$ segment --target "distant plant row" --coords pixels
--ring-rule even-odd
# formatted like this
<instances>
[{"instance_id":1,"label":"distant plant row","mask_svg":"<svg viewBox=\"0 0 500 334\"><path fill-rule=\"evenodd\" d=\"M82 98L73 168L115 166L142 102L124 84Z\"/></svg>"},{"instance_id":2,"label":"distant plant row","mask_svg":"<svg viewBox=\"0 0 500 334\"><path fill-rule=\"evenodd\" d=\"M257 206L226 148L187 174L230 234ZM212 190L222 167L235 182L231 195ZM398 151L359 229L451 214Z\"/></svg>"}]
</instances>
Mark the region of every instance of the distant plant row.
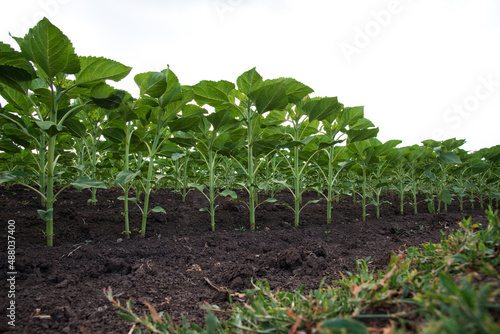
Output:
<instances>
[{"instance_id":1,"label":"distant plant row","mask_svg":"<svg viewBox=\"0 0 500 334\"><path fill-rule=\"evenodd\" d=\"M284 189L292 191L295 201L288 206L295 214L295 226L299 225L301 209L322 199L328 203L324 223L332 223L332 203L341 193L360 197L365 221L367 205L375 205L379 217L381 204L380 195L385 191L397 191L401 197L401 213L405 196L410 196L416 214L418 194L425 194L430 212L446 210L452 199L478 201L483 208L483 197L491 204L500 197L499 169L500 145L469 154L460 148L466 141L451 139L441 142L428 140L419 145L399 148L400 139L383 143L376 139L379 129L365 117L363 107L346 107L335 97L311 97L312 89L292 78L263 79L255 68L241 74L234 82L204 80L192 86L182 85L168 66L164 71L139 73L133 78L141 94L137 97L112 87L108 81L121 81L132 69L116 61L94 56L78 56L68 38L45 17L23 37L14 37L21 51L0 42L0 94L8 103L0 109L0 183L21 183L39 193L44 208L37 211L46 224L47 245L53 245L53 208L58 194L68 186L91 190L90 202L97 203L96 189L117 186L123 188L125 235L130 236L129 203L136 204L142 212L141 234L145 236L149 212L166 212L161 206L149 208L151 190L169 186L185 195L190 189L201 190L207 198L211 227L215 229L216 197L229 196L244 203L248 208L251 230L256 226L255 211L263 202L275 202L274 193ZM307 190L316 190L321 198L303 204L302 195ZM234 189L246 189L249 200L239 199ZM267 192L271 197L260 201L258 192ZM136 190L135 198L129 195L132 188Z\"/></svg>"}]
</instances>

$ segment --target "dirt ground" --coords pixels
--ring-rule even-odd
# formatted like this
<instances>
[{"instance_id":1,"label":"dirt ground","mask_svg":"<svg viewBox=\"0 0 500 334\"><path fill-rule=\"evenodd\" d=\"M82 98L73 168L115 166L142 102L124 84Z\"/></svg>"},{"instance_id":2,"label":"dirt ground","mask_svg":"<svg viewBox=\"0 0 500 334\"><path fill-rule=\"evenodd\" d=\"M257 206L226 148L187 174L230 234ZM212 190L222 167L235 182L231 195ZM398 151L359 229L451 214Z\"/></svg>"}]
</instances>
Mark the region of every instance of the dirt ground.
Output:
<instances>
[{"instance_id":1,"label":"dirt ground","mask_svg":"<svg viewBox=\"0 0 500 334\"><path fill-rule=\"evenodd\" d=\"M448 207L448 213L427 214L425 201L419 204L419 215L413 215L410 204L405 205L406 214L400 216L398 195L385 196L393 204L383 204L381 219L375 219L375 207L369 206L367 222L361 222L361 205L346 197L333 205L333 223L326 226L326 205L324 201L306 207L301 214L301 226L293 228L293 212L279 203L292 203L292 196L285 191L277 195L278 203L267 203L256 209L257 229L250 232L248 212L244 204L219 197L216 215L216 231L211 233L209 213L198 211L209 204L199 191L190 191L184 204L180 194L167 190L159 190L152 195L151 206L161 205L167 214L153 213L149 216L146 239L139 236L141 217L138 208L131 206L131 227L134 231L130 240L124 238L123 202L116 199L123 194L119 189L98 190L98 205L87 204L91 192L66 189L60 194L54 210L55 231L54 248L46 247L43 232L45 224L37 214L37 209L41 209L40 200L35 193L20 186L0 187L0 209L1 232L0 269L2 273L0 306L2 310L0 333L80 333L82 326L92 333L127 333L132 325L118 317L103 293L104 288L111 287L123 303L132 297L135 313L142 314L146 309L141 301L148 301L159 311L168 312L175 321L180 321L182 314L193 322L204 325L205 311L199 307L205 303L218 305L223 309L229 306L226 296L207 283L206 278L215 285L241 291L251 287L251 280L266 279L274 289L291 290L305 285L307 289L316 289L324 276L327 284L341 277L339 272L356 271L355 260L370 257L371 268L385 268L392 252L404 247L440 240L442 231L453 231L464 216L472 216L475 222L487 222L485 211L466 203L464 214L459 212L457 200ZM14 220L16 249L15 303L16 311L15 328L8 325L5 313L9 303L7 275L8 270L7 251L8 220ZM315 193L306 193L304 203L319 196Z\"/></svg>"}]
</instances>

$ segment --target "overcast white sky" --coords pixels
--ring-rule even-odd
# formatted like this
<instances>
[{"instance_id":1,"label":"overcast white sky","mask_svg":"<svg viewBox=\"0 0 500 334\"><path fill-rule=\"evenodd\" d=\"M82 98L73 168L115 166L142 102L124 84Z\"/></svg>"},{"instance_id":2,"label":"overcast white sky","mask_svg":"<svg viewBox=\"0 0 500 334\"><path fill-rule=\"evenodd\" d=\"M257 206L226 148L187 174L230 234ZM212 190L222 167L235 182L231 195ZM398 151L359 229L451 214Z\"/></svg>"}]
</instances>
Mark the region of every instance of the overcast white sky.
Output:
<instances>
[{"instance_id":1,"label":"overcast white sky","mask_svg":"<svg viewBox=\"0 0 500 334\"><path fill-rule=\"evenodd\" d=\"M365 116L380 127L379 140L402 139L404 145L417 144L426 139L444 140L453 137L468 140L465 149L474 150L500 144L500 1L496 0L311 0L307 1L291 0L187 0L181 1L165 0L25 0L19 1L1 0L0 40L17 48L17 44L8 35L22 36L44 16L63 31L70 38L78 55L104 56L134 67L130 75L114 87L125 89L138 96L133 77L139 72L163 70L169 64L182 83L190 85L202 80L228 80L234 82L240 74L253 67L266 79L291 76L315 89L314 96L337 96L345 106L365 105Z\"/></svg>"}]
</instances>

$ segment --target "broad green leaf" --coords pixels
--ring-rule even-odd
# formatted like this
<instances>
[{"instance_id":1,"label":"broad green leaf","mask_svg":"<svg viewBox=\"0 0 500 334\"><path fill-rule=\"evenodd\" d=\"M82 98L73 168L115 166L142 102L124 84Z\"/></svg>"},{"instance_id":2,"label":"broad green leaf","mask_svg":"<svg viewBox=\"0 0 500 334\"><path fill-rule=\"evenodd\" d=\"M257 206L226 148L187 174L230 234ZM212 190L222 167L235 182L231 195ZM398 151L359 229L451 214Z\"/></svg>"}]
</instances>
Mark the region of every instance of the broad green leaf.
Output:
<instances>
[{"instance_id":1,"label":"broad green leaf","mask_svg":"<svg viewBox=\"0 0 500 334\"><path fill-rule=\"evenodd\" d=\"M156 206L150 210L153 212L156 213L165 213L166 215L166 211L160 206Z\"/></svg>"},{"instance_id":2,"label":"broad green leaf","mask_svg":"<svg viewBox=\"0 0 500 334\"><path fill-rule=\"evenodd\" d=\"M30 81L36 78L36 73L31 64L21 53L14 50L7 44L0 42L0 83L15 90L25 94L29 86Z\"/></svg>"},{"instance_id":3,"label":"broad green leaf","mask_svg":"<svg viewBox=\"0 0 500 334\"><path fill-rule=\"evenodd\" d=\"M337 119L338 122L340 127L343 128L354 125L355 124L361 119L364 117L364 107L362 106L358 106L356 107L345 107L340 113Z\"/></svg>"},{"instance_id":4,"label":"broad green leaf","mask_svg":"<svg viewBox=\"0 0 500 334\"><path fill-rule=\"evenodd\" d=\"M31 28L24 38L15 38L19 45L24 56L35 63L36 67L43 72L48 78L54 78L58 73L75 74L80 71L80 61L74 50L73 46L69 40L62 32L62 31L52 24L46 17L39 21L35 27Z\"/></svg>"},{"instance_id":5,"label":"broad green leaf","mask_svg":"<svg viewBox=\"0 0 500 334\"><path fill-rule=\"evenodd\" d=\"M107 188L104 182L93 179L86 176L84 176L71 183L72 186L79 190L90 188L96 188L107 189Z\"/></svg>"},{"instance_id":6,"label":"broad green leaf","mask_svg":"<svg viewBox=\"0 0 500 334\"><path fill-rule=\"evenodd\" d=\"M201 192L204 192L205 186L203 185L192 183L188 183L188 187L191 188L195 188Z\"/></svg>"},{"instance_id":7,"label":"broad green leaf","mask_svg":"<svg viewBox=\"0 0 500 334\"><path fill-rule=\"evenodd\" d=\"M130 171L126 170L128 171L120 171L117 176L115 182L121 185L125 185L130 182L133 181L136 177L140 175L140 171L134 172Z\"/></svg>"},{"instance_id":8,"label":"broad green leaf","mask_svg":"<svg viewBox=\"0 0 500 334\"><path fill-rule=\"evenodd\" d=\"M449 205L452 201L452 197L451 193L447 190L443 190L438 196L442 201Z\"/></svg>"},{"instance_id":9,"label":"broad green leaf","mask_svg":"<svg viewBox=\"0 0 500 334\"><path fill-rule=\"evenodd\" d=\"M140 95L148 95L154 98L157 98L164 94L167 87L167 83L165 74L158 72L146 72L144 73L140 73L135 76L134 80L139 88L140 90Z\"/></svg>"},{"instance_id":10,"label":"broad green leaf","mask_svg":"<svg viewBox=\"0 0 500 334\"><path fill-rule=\"evenodd\" d=\"M4 87L1 91L0 89L0 94L7 102L12 104L15 108L19 109L25 112L29 111L31 107L33 107L32 103L25 92L22 93L15 89L8 87Z\"/></svg>"},{"instance_id":11,"label":"broad green leaf","mask_svg":"<svg viewBox=\"0 0 500 334\"><path fill-rule=\"evenodd\" d=\"M53 209L45 210L38 209L37 211L41 218L46 222L47 222L52 219L53 215Z\"/></svg>"},{"instance_id":12,"label":"broad green leaf","mask_svg":"<svg viewBox=\"0 0 500 334\"><path fill-rule=\"evenodd\" d=\"M21 152L21 149L17 146L10 140L3 138L0 141L0 151L6 152L12 154ZM2 177L1 175L0 178Z\"/></svg>"},{"instance_id":13,"label":"broad green leaf","mask_svg":"<svg viewBox=\"0 0 500 334\"><path fill-rule=\"evenodd\" d=\"M115 93L105 98L97 98L91 97L92 100L98 107L103 108L108 110L112 110L117 109L121 105L124 98L126 94L126 92L121 90L117 90Z\"/></svg>"},{"instance_id":14,"label":"broad green leaf","mask_svg":"<svg viewBox=\"0 0 500 334\"><path fill-rule=\"evenodd\" d=\"M348 130L347 132L348 138L348 142L351 143L368 140L368 139L376 137L379 131L379 128L377 127L378 128L358 129Z\"/></svg>"},{"instance_id":15,"label":"broad green leaf","mask_svg":"<svg viewBox=\"0 0 500 334\"><path fill-rule=\"evenodd\" d=\"M187 89L183 90L176 75L168 68L161 72L165 75L167 87L163 95L159 99L161 107L165 107L173 102L178 101L182 101L180 100L186 99L185 104L193 99L193 94L191 90Z\"/></svg>"},{"instance_id":16,"label":"broad green leaf","mask_svg":"<svg viewBox=\"0 0 500 334\"><path fill-rule=\"evenodd\" d=\"M109 97L117 92L117 90L113 87L109 85L104 82L99 82L101 83L97 84L90 89L90 96L93 98L100 99L104 99Z\"/></svg>"},{"instance_id":17,"label":"broad green leaf","mask_svg":"<svg viewBox=\"0 0 500 334\"><path fill-rule=\"evenodd\" d=\"M172 161L176 161L184 157L185 156L187 155L184 153L173 153L171 157Z\"/></svg>"},{"instance_id":18,"label":"broad green leaf","mask_svg":"<svg viewBox=\"0 0 500 334\"><path fill-rule=\"evenodd\" d=\"M170 141L184 147L190 148L196 146L197 140L192 134L180 131L176 132L175 132L173 137L168 139Z\"/></svg>"},{"instance_id":19,"label":"broad green leaf","mask_svg":"<svg viewBox=\"0 0 500 334\"><path fill-rule=\"evenodd\" d=\"M120 128L106 128L102 131L102 135L106 138L116 143L122 143L125 139L126 135L124 130Z\"/></svg>"},{"instance_id":20,"label":"broad green leaf","mask_svg":"<svg viewBox=\"0 0 500 334\"><path fill-rule=\"evenodd\" d=\"M235 88L234 84L228 81L222 80L216 82L214 81L203 80L197 84L191 87L194 93L194 98L197 103L201 106L207 104L211 106L216 107L220 106L225 103L231 102L230 93Z\"/></svg>"},{"instance_id":21,"label":"broad green leaf","mask_svg":"<svg viewBox=\"0 0 500 334\"><path fill-rule=\"evenodd\" d=\"M236 82L239 90L248 96L253 92L259 89L263 84L263 80L259 73L257 72L255 67L250 70L244 73L238 77Z\"/></svg>"},{"instance_id":22,"label":"broad green leaf","mask_svg":"<svg viewBox=\"0 0 500 334\"><path fill-rule=\"evenodd\" d=\"M239 123L232 118L229 109L224 109L218 111L214 113L209 114L206 118L210 123L213 127L213 132L218 132L228 124L232 124L231 128L233 128L239 124ZM227 127L226 128L226 130L230 130Z\"/></svg>"},{"instance_id":23,"label":"broad green leaf","mask_svg":"<svg viewBox=\"0 0 500 334\"><path fill-rule=\"evenodd\" d=\"M81 71L75 75L76 77L75 83L80 86L87 87L92 86L108 79L116 82L119 81L128 75L131 70L131 67L126 66L116 61L100 57L94 57L90 56L88 57L80 57Z\"/></svg>"},{"instance_id":24,"label":"broad green leaf","mask_svg":"<svg viewBox=\"0 0 500 334\"><path fill-rule=\"evenodd\" d=\"M188 117L182 117L169 122L168 123L169 129L170 127L171 132L175 132L180 131L186 132L194 128L198 125L200 121L200 117L198 116L190 116Z\"/></svg>"},{"instance_id":25,"label":"broad green leaf","mask_svg":"<svg viewBox=\"0 0 500 334\"><path fill-rule=\"evenodd\" d=\"M76 137L80 138L84 138L87 133L87 130L84 124L81 123L81 122L74 118L69 118L71 119L67 119L64 123L64 126L68 129L69 133Z\"/></svg>"},{"instance_id":26,"label":"broad green leaf","mask_svg":"<svg viewBox=\"0 0 500 334\"><path fill-rule=\"evenodd\" d=\"M65 127L63 126L50 121L36 121L35 124L43 131L47 133L50 137L54 136L63 131Z\"/></svg>"},{"instance_id":27,"label":"broad green leaf","mask_svg":"<svg viewBox=\"0 0 500 334\"><path fill-rule=\"evenodd\" d=\"M440 162L445 163L450 164L448 163L454 164L458 164L462 162L456 153L452 152L440 152L440 153L437 159L439 163Z\"/></svg>"},{"instance_id":28,"label":"broad green leaf","mask_svg":"<svg viewBox=\"0 0 500 334\"><path fill-rule=\"evenodd\" d=\"M302 100L309 94L313 92L314 90L306 85L292 78L280 78L276 79L267 80L263 83L266 85L280 84L278 83L284 84L287 97L289 103L297 104Z\"/></svg>"},{"instance_id":29,"label":"broad green leaf","mask_svg":"<svg viewBox=\"0 0 500 334\"><path fill-rule=\"evenodd\" d=\"M328 118L335 118L336 114L340 111L341 105L336 97L326 97L324 98L316 98L307 100L302 108L304 112L308 115L310 122L316 120L322 120Z\"/></svg>"},{"instance_id":30,"label":"broad green leaf","mask_svg":"<svg viewBox=\"0 0 500 334\"><path fill-rule=\"evenodd\" d=\"M228 196L232 197L234 199L238 198L237 197L237 195L233 190L229 189L226 189L220 193L220 195L225 197Z\"/></svg>"},{"instance_id":31,"label":"broad green leaf","mask_svg":"<svg viewBox=\"0 0 500 334\"><path fill-rule=\"evenodd\" d=\"M276 109L284 109L288 103L288 99L286 90L284 82L276 82L278 83L269 84L265 85L256 91L251 95L255 95L255 105L259 113L263 113Z\"/></svg>"},{"instance_id":32,"label":"broad green leaf","mask_svg":"<svg viewBox=\"0 0 500 334\"><path fill-rule=\"evenodd\" d=\"M375 147L375 154L378 156L384 156L388 154L391 150L402 142L401 140L390 140L380 145Z\"/></svg>"},{"instance_id":33,"label":"broad green leaf","mask_svg":"<svg viewBox=\"0 0 500 334\"><path fill-rule=\"evenodd\" d=\"M12 171L5 171L7 172L2 172L0 175L0 184L6 183L9 182L17 182L18 180L19 175Z\"/></svg>"}]
</instances>

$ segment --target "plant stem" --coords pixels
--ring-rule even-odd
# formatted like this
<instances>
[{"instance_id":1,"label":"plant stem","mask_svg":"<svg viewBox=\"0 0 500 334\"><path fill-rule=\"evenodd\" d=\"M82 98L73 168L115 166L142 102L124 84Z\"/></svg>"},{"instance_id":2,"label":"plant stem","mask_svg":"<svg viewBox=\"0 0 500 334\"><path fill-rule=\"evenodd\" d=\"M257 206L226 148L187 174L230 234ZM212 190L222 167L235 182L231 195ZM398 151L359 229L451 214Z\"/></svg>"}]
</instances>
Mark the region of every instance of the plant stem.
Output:
<instances>
[{"instance_id":1,"label":"plant stem","mask_svg":"<svg viewBox=\"0 0 500 334\"><path fill-rule=\"evenodd\" d=\"M249 200L250 226L250 230L255 230L255 204L256 200L255 187L255 174L254 170L253 149L253 118L252 111L249 104L247 111L247 124L248 156L248 166L249 188Z\"/></svg>"},{"instance_id":2,"label":"plant stem","mask_svg":"<svg viewBox=\"0 0 500 334\"><path fill-rule=\"evenodd\" d=\"M327 188L328 192L327 199L327 224L330 224L332 219L332 203L333 197L332 199L333 191L333 158L334 148L332 145L329 149L329 153L328 172L328 181Z\"/></svg>"},{"instance_id":3,"label":"plant stem","mask_svg":"<svg viewBox=\"0 0 500 334\"><path fill-rule=\"evenodd\" d=\"M130 187L129 183L124 185L124 203L125 225L125 231L126 239L129 239L130 237L129 216L128 199ZM124 168L123 166L124 171L129 171L129 154L130 146L131 128L132 126L130 122L127 122L126 127L125 149L124 162Z\"/></svg>"},{"instance_id":4,"label":"plant stem","mask_svg":"<svg viewBox=\"0 0 500 334\"><path fill-rule=\"evenodd\" d=\"M363 164L362 168L363 174L362 195L362 221L366 221L366 167Z\"/></svg>"},{"instance_id":5,"label":"plant stem","mask_svg":"<svg viewBox=\"0 0 500 334\"><path fill-rule=\"evenodd\" d=\"M295 206L294 212L295 216L294 221L294 226L297 227L299 226L300 216L300 209L301 195L300 182L299 159L299 153L298 146L294 146L294 179L295 177L294 183L295 199L294 197L295 203L294 202ZM295 132L298 132L297 128ZM297 133L297 137L298 139L298 135Z\"/></svg>"},{"instance_id":6,"label":"plant stem","mask_svg":"<svg viewBox=\"0 0 500 334\"><path fill-rule=\"evenodd\" d=\"M209 159L209 200L210 204L211 226L211 230L215 232L215 210L214 206L215 198L215 164L214 153L210 150L208 151Z\"/></svg>"}]
</instances>

